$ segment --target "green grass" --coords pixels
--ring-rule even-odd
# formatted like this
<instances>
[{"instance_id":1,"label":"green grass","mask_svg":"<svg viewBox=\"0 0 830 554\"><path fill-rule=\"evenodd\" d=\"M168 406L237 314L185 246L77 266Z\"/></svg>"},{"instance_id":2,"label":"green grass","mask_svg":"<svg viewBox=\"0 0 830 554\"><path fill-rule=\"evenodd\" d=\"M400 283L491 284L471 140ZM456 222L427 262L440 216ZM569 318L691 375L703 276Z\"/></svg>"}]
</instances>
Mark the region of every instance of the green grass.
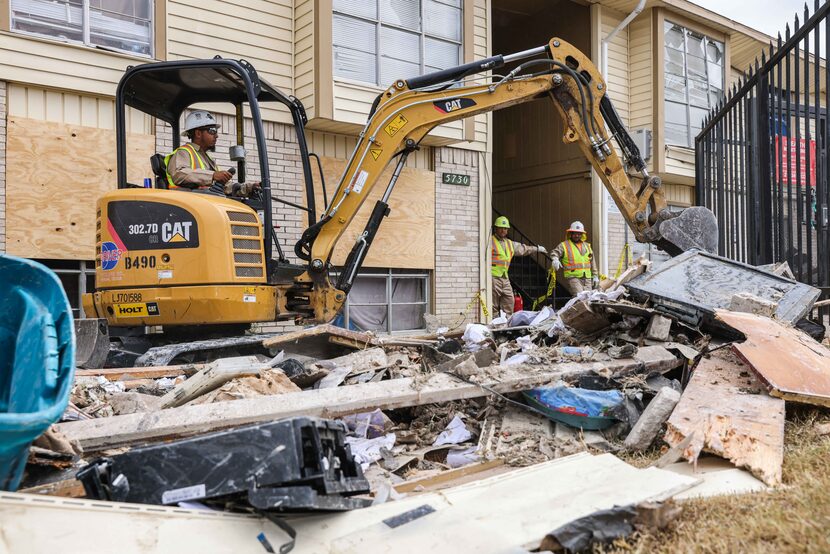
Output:
<instances>
[{"instance_id":1,"label":"green grass","mask_svg":"<svg viewBox=\"0 0 830 554\"><path fill-rule=\"evenodd\" d=\"M807 408L793 408L788 405L782 487L768 492L693 500L682 503L683 514L664 530L638 534L596 551L622 553L678 553L693 552L760 553L803 552L830 553L830 436L822 436L814 430L817 424L830 422L829 413ZM660 453L653 450L626 461L638 466L646 465Z\"/></svg>"}]
</instances>

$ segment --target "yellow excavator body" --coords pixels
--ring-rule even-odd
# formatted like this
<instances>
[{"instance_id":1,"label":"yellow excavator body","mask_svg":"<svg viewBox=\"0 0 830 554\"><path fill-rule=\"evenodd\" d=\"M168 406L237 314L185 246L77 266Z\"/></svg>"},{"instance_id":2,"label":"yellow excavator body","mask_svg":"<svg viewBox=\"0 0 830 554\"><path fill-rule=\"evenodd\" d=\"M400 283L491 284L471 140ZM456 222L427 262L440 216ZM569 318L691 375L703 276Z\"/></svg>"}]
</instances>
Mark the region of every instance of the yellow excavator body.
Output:
<instances>
[{"instance_id":1,"label":"yellow excavator body","mask_svg":"<svg viewBox=\"0 0 830 554\"><path fill-rule=\"evenodd\" d=\"M281 300L284 307L284 288L268 284L264 254L262 221L256 211L240 202L215 195L181 190L127 188L107 193L98 200L96 230L96 292L85 296L83 304L87 317L105 318L111 326L229 324L275 321Z\"/></svg>"}]
</instances>

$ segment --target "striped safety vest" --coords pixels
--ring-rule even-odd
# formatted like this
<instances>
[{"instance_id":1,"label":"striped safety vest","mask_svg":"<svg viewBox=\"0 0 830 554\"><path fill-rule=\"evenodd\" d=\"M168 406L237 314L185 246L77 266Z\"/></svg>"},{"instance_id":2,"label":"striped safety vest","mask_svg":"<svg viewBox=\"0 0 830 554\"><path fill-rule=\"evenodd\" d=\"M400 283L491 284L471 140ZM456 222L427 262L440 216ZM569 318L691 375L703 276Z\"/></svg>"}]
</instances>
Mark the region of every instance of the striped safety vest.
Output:
<instances>
[{"instance_id":1,"label":"striped safety vest","mask_svg":"<svg viewBox=\"0 0 830 554\"><path fill-rule=\"evenodd\" d=\"M588 278L592 277L591 265L592 251L590 244L586 242L583 243L585 248L584 253L570 240L566 240L564 243L565 256L563 262L563 274L565 278L582 277Z\"/></svg>"},{"instance_id":2,"label":"striped safety vest","mask_svg":"<svg viewBox=\"0 0 830 554\"><path fill-rule=\"evenodd\" d=\"M195 149L192 144L188 143L176 149L164 158L166 176L168 184L168 188L172 189L177 188L188 188L186 187L178 187L174 182L171 174L169 170L169 163L172 157L180 150L184 150L190 155L191 169L210 169L209 165L204 161L198 150ZM206 186L201 186L198 188L209 188Z\"/></svg>"},{"instance_id":3,"label":"striped safety vest","mask_svg":"<svg viewBox=\"0 0 830 554\"><path fill-rule=\"evenodd\" d=\"M508 271L514 252L514 247L512 241L507 238L503 243L495 237L492 238L491 256L492 260L491 273L493 277L506 278L508 275Z\"/></svg>"}]
</instances>

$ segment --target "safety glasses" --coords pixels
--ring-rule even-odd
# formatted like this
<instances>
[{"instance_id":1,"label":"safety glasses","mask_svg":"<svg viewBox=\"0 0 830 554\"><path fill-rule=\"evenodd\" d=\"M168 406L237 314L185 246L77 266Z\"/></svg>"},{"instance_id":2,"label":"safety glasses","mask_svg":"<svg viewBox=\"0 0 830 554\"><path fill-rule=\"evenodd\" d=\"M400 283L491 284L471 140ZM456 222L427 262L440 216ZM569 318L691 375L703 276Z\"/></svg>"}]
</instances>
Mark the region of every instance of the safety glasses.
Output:
<instances>
[{"instance_id":1,"label":"safety glasses","mask_svg":"<svg viewBox=\"0 0 830 554\"><path fill-rule=\"evenodd\" d=\"M210 127L206 128L203 128L202 130L212 135L217 135L218 131L219 130L215 127Z\"/></svg>"}]
</instances>

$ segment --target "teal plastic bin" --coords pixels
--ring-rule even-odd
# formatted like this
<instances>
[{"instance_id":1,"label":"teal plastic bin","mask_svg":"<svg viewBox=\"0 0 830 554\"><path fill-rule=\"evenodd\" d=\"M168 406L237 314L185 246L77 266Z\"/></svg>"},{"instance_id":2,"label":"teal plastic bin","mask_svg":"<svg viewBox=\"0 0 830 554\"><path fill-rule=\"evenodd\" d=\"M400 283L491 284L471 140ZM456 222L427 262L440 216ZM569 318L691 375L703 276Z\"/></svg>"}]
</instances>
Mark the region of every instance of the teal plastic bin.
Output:
<instances>
[{"instance_id":1,"label":"teal plastic bin","mask_svg":"<svg viewBox=\"0 0 830 554\"><path fill-rule=\"evenodd\" d=\"M58 277L44 265L25 259L0 254L0 490L14 491L19 486L31 442L61 417L67 405L74 377L75 359L74 325L71 308Z\"/></svg>"}]
</instances>

